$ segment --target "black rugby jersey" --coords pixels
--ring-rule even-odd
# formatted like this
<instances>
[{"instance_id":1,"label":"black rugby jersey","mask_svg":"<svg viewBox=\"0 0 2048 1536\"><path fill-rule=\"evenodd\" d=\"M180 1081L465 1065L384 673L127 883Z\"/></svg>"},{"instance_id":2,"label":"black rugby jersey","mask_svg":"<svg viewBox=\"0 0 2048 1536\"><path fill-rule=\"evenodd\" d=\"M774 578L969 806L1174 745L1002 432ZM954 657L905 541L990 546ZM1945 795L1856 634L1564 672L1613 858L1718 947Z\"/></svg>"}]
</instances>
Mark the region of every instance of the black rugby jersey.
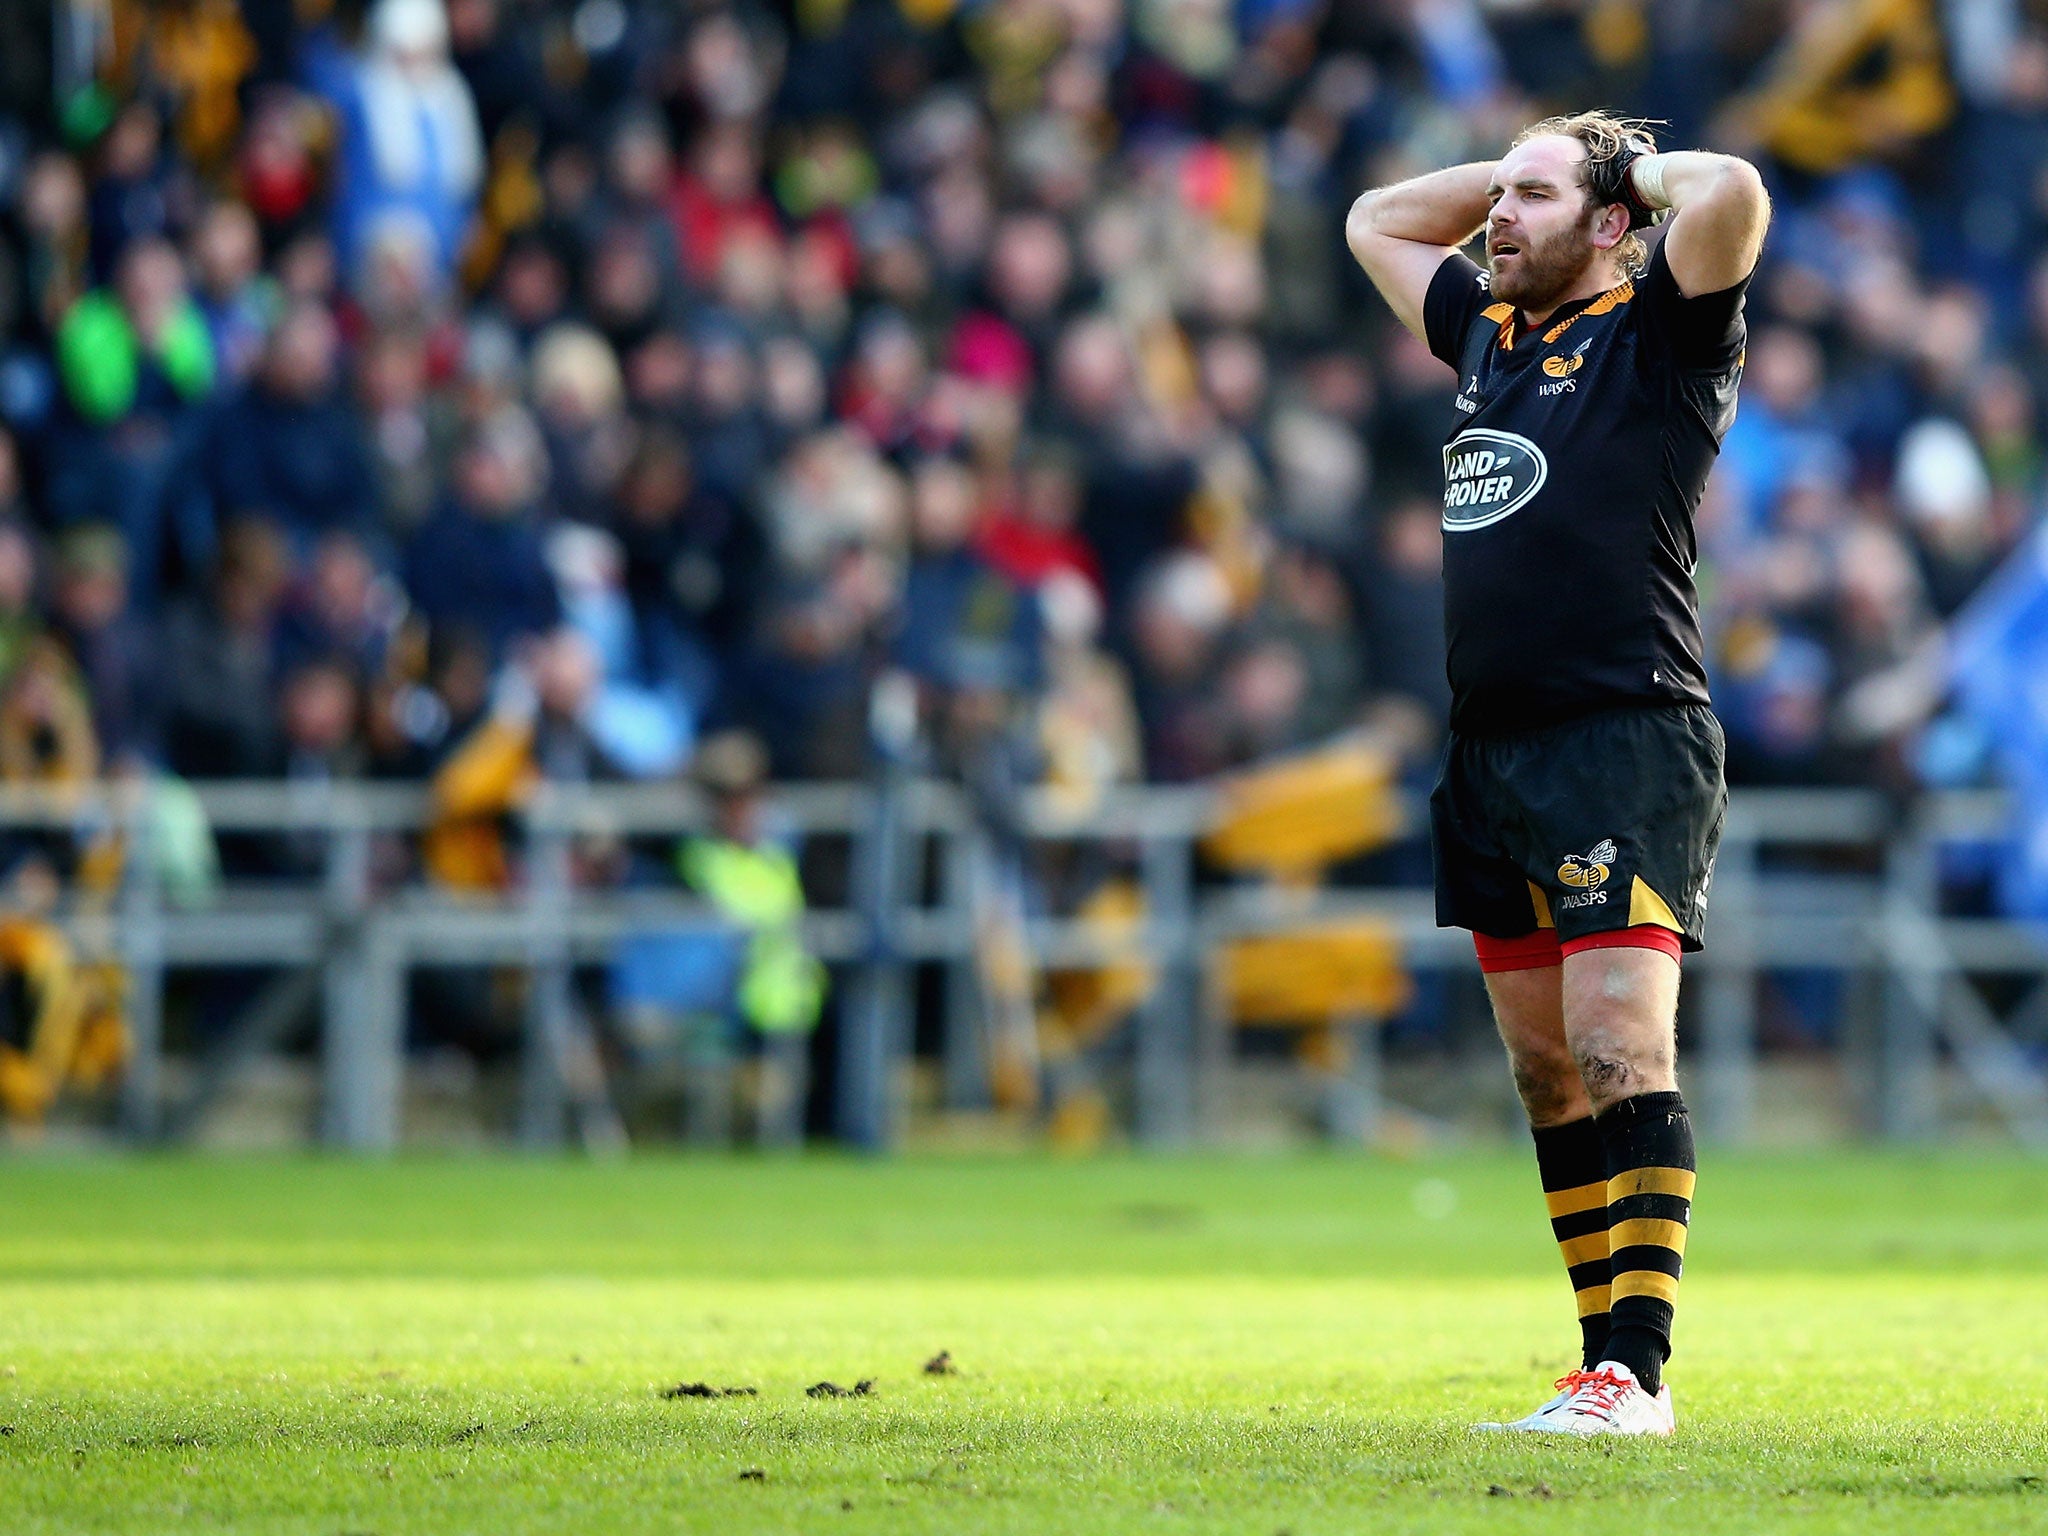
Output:
<instances>
[{"instance_id":1,"label":"black rugby jersey","mask_svg":"<svg viewBox=\"0 0 2048 1536\"><path fill-rule=\"evenodd\" d=\"M1446 259L1432 279L1423 313L1432 353L1460 371L1456 415L1445 445L1444 576L1452 728L1475 735L1530 729L1629 703L1706 703L1708 696L1693 571L1697 559L1693 517L1722 438L1733 420L1746 339L1742 297L1749 282L1688 300L1676 285L1660 243L1641 278L1558 310L1542 326L1524 330L1512 306L1492 301L1483 271L1461 253Z\"/></svg>"}]
</instances>

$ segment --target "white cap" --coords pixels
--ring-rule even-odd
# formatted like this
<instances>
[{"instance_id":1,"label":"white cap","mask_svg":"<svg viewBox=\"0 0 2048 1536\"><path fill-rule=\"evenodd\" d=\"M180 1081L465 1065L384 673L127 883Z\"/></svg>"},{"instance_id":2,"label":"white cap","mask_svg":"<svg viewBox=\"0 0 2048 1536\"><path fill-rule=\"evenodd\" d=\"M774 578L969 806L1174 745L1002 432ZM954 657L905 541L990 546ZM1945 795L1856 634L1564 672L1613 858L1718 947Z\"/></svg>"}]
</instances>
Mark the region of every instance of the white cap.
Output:
<instances>
[{"instance_id":1,"label":"white cap","mask_svg":"<svg viewBox=\"0 0 2048 1536\"><path fill-rule=\"evenodd\" d=\"M372 16L371 37L379 51L401 53L444 53L448 46L448 26L443 0L381 0Z\"/></svg>"},{"instance_id":2,"label":"white cap","mask_svg":"<svg viewBox=\"0 0 2048 1536\"><path fill-rule=\"evenodd\" d=\"M1186 549L1169 555L1153 570L1145 584L1144 600L1204 634L1213 633L1222 628L1231 613L1231 593L1225 574L1210 556Z\"/></svg>"},{"instance_id":3,"label":"white cap","mask_svg":"<svg viewBox=\"0 0 2048 1536\"><path fill-rule=\"evenodd\" d=\"M1900 506L1913 521L1926 526L1976 521L1987 512L1991 495L1990 480L1981 455L1967 431L1953 420L1928 417L1910 427L1900 440L1894 488Z\"/></svg>"},{"instance_id":4,"label":"white cap","mask_svg":"<svg viewBox=\"0 0 2048 1536\"><path fill-rule=\"evenodd\" d=\"M1040 588L1040 601L1046 630L1056 642L1072 645L1092 643L1100 633L1103 604L1093 585L1084 577L1070 570L1061 570L1049 575Z\"/></svg>"},{"instance_id":5,"label":"white cap","mask_svg":"<svg viewBox=\"0 0 2048 1536\"><path fill-rule=\"evenodd\" d=\"M566 522L558 526L548 538L545 548L547 563L558 584L570 593L602 592L618 587L623 572L623 553L617 539L607 531L581 524Z\"/></svg>"}]
</instances>

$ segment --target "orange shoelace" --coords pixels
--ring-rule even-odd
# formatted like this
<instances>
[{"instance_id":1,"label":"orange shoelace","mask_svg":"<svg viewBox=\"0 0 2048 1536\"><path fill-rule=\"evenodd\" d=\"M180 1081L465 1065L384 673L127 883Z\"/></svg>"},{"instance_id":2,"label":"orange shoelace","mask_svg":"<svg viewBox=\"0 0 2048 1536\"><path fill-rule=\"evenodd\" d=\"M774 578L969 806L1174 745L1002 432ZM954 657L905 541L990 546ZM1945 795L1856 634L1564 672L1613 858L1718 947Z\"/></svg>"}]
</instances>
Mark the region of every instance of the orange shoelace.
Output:
<instances>
[{"instance_id":1,"label":"orange shoelace","mask_svg":"<svg viewBox=\"0 0 2048 1536\"><path fill-rule=\"evenodd\" d=\"M1610 1416L1632 1383L1625 1377L1608 1370L1581 1370L1568 1372L1554 1383L1554 1389L1577 1396L1584 1389L1589 1400L1585 1405Z\"/></svg>"}]
</instances>

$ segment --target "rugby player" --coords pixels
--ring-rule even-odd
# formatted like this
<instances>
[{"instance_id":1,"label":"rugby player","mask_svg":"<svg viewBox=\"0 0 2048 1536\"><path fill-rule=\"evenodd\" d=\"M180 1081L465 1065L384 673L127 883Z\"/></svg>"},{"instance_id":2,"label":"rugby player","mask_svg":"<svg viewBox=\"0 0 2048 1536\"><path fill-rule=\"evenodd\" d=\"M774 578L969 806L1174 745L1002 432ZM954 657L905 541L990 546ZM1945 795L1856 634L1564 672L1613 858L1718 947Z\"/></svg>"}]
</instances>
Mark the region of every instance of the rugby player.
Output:
<instances>
[{"instance_id":1,"label":"rugby player","mask_svg":"<svg viewBox=\"0 0 2048 1536\"><path fill-rule=\"evenodd\" d=\"M1361 195L1347 217L1348 245L1401 322L1459 375L1445 449L1444 576L1452 729L1430 811L1438 925L1469 928L1532 1133L1542 1187L1578 1304L1583 1360L1537 1411L1496 1429L1567 1434L1670 1434L1675 1420L1665 1370L1695 1180L1694 1140L1673 1069L1680 952L1698 949L1725 804L1723 734L1709 706L1695 587L1695 510L1734 409L1746 342L1743 302L1770 216L1763 180L1747 161L1707 152L1658 153L1645 124L1594 112L1545 119L1521 132L1500 162L1460 165ZM1483 269L1459 249L1483 232ZM1654 251L1638 232L1661 222Z\"/></svg>"}]
</instances>

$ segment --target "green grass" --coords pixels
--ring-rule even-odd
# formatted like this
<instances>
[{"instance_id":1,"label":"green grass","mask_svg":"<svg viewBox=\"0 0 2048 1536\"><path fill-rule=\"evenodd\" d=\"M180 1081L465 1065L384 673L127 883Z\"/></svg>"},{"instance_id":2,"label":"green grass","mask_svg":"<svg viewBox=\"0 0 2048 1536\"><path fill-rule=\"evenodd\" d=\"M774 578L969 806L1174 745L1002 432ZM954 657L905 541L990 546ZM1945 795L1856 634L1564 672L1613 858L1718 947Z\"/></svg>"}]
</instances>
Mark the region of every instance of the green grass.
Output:
<instances>
[{"instance_id":1,"label":"green grass","mask_svg":"<svg viewBox=\"0 0 2048 1536\"><path fill-rule=\"evenodd\" d=\"M1021 1532L1769 1532L2048 1532L2048 1164L1991 1156L1708 1158L1672 1370L1682 1430L1671 1444L1539 1444L1467 1433L1470 1420L1527 1410L1569 1358L1569 1298L1524 1158L1020 1161L643 1161L613 1168L540 1161L278 1162L10 1161L0 1178L0 1532L484 1533ZM660 1387L692 1380L758 1388L753 1398L663 1401ZM811 1401L806 1386L868 1377L874 1396ZM941 1348L958 1374L919 1370Z\"/></svg>"}]
</instances>

